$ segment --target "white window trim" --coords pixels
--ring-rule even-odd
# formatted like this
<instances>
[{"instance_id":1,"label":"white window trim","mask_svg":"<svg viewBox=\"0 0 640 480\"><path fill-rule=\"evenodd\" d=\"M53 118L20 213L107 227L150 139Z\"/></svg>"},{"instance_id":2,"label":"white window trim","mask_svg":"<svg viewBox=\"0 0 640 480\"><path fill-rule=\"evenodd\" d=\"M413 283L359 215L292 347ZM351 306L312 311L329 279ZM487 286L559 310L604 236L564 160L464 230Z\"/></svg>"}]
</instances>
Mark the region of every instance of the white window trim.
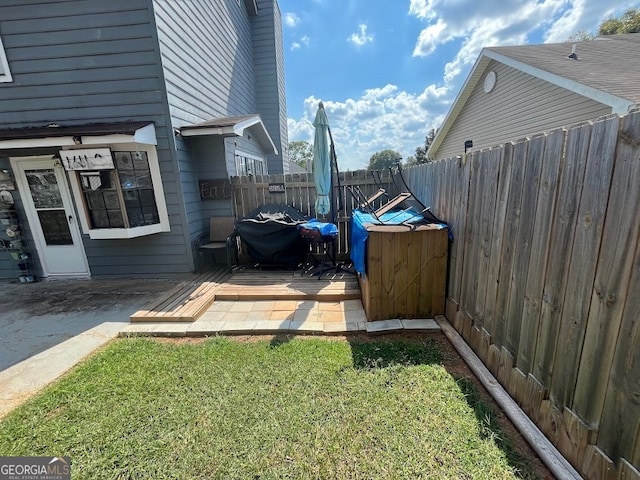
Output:
<instances>
[{"instance_id":1,"label":"white window trim","mask_svg":"<svg viewBox=\"0 0 640 480\"><path fill-rule=\"evenodd\" d=\"M160 222L157 224L128 228L93 229L89 226L88 217L78 177L75 172L68 172L73 195L78 209L83 233L88 234L91 239L115 239L134 238L151 234L170 231L169 219L160 172L159 163L156 148L152 145L147 145L131 143L101 145L116 151L145 151L148 157L150 172L154 190L154 194Z\"/></svg>"},{"instance_id":2,"label":"white window trim","mask_svg":"<svg viewBox=\"0 0 640 480\"><path fill-rule=\"evenodd\" d=\"M260 161L263 165L264 173L263 171L262 175L268 175L268 166L265 158L255 154L251 154L240 150L234 150L234 161L237 175L240 175L240 170L238 160L236 157L241 156L239 157L244 157ZM256 173L251 173L254 175Z\"/></svg>"},{"instance_id":3,"label":"white window trim","mask_svg":"<svg viewBox=\"0 0 640 480\"><path fill-rule=\"evenodd\" d=\"M0 74L0 83L7 83L13 81L8 62L3 44L0 37L0 66L2 66L2 72L5 72Z\"/></svg>"}]
</instances>

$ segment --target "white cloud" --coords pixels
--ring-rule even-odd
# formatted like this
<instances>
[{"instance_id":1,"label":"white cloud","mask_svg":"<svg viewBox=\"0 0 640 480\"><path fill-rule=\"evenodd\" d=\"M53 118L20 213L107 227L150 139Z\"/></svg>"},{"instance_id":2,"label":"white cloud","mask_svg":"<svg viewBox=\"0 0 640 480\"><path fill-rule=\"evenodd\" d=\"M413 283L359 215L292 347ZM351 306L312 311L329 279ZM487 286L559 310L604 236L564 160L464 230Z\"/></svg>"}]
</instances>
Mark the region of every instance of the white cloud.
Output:
<instances>
[{"instance_id":1,"label":"white cloud","mask_svg":"<svg viewBox=\"0 0 640 480\"><path fill-rule=\"evenodd\" d=\"M413 56L427 56L435 51L438 45L447 42L453 38L452 34L447 32L447 25L440 17L435 24L431 24L420 32L419 37L413 52Z\"/></svg>"},{"instance_id":2,"label":"white cloud","mask_svg":"<svg viewBox=\"0 0 640 480\"><path fill-rule=\"evenodd\" d=\"M300 21L300 19L296 14L291 12L288 12L284 14L283 19L284 24L289 27L294 27L298 25Z\"/></svg>"},{"instance_id":3,"label":"white cloud","mask_svg":"<svg viewBox=\"0 0 640 480\"><path fill-rule=\"evenodd\" d=\"M429 129L440 123L449 107L449 103L446 99L450 93L446 88L430 85L421 92L414 94L401 91L394 85L387 85L380 88L367 89L358 99L349 98L343 101L324 100L325 109L328 116L335 144L340 170L354 170L365 168L372 154L384 149L392 149L398 151L404 159L415 153L416 147L423 144L425 135ZM314 132L312 124L320 99L311 96L304 100L304 115L299 120L288 118L289 137L290 141L301 140L313 141Z\"/></svg>"},{"instance_id":4,"label":"white cloud","mask_svg":"<svg viewBox=\"0 0 640 480\"><path fill-rule=\"evenodd\" d=\"M350 35L347 40L356 46L361 47L368 43L373 42L373 35L367 34L367 28L368 28L366 24L361 24L357 27L359 28L359 33L357 32Z\"/></svg>"},{"instance_id":5,"label":"white cloud","mask_svg":"<svg viewBox=\"0 0 640 480\"><path fill-rule=\"evenodd\" d=\"M563 42L572 34L582 29L593 30L606 17L624 9L621 5L609 9L604 14L601 0L484 0L480 3L476 0L410 0L409 14L427 22L417 39L413 53L413 57L425 57L431 55L442 45L453 42L459 46L456 55L445 65L444 78L445 84L449 86L460 76L467 73L470 66L474 63L483 47L493 46L525 44L529 42L532 35L537 34L546 42ZM638 0L627 0L628 7Z\"/></svg>"},{"instance_id":6,"label":"white cloud","mask_svg":"<svg viewBox=\"0 0 640 480\"><path fill-rule=\"evenodd\" d=\"M301 48L304 44L304 46L309 46L310 41L310 37L306 35L304 35L298 40L300 41L294 41L291 45L291 50L294 51Z\"/></svg>"},{"instance_id":7,"label":"white cloud","mask_svg":"<svg viewBox=\"0 0 640 480\"><path fill-rule=\"evenodd\" d=\"M429 85L421 92L408 92L390 84L367 90L357 97L340 100L328 98L323 99L336 145L340 170L353 170L365 167L373 153L388 148L397 150L405 160L423 141L428 130L441 124L470 69L483 47L526 44L532 41L561 42L580 29L594 31L603 20L612 15L618 15L628 8L638 4L638 0L613 1L614 7L603 6L601 0L464 0L410 0L409 14L424 22L424 28L416 39L413 53L414 61L420 61L447 44L447 51L453 51L446 60L441 79ZM304 112L299 119L288 119L290 140L313 140L313 122L320 99L311 94L304 100ZM367 26L363 24L347 39L357 47L373 41L373 36L367 33Z\"/></svg>"}]
</instances>

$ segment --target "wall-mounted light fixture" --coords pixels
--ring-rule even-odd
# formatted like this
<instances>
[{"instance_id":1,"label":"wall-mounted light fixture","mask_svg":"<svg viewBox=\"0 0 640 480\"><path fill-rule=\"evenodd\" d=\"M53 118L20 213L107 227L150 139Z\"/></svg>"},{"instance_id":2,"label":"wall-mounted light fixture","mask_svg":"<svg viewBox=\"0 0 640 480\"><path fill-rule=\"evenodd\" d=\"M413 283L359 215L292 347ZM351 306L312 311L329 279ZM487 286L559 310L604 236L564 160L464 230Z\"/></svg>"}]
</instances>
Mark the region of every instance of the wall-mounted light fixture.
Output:
<instances>
[{"instance_id":1,"label":"wall-mounted light fixture","mask_svg":"<svg viewBox=\"0 0 640 480\"><path fill-rule=\"evenodd\" d=\"M465 150L464 153L466 154L468 149L473 148L473 141L471 140L467 140L464 142L464 146Z\"/></svg>"}]
</instances>

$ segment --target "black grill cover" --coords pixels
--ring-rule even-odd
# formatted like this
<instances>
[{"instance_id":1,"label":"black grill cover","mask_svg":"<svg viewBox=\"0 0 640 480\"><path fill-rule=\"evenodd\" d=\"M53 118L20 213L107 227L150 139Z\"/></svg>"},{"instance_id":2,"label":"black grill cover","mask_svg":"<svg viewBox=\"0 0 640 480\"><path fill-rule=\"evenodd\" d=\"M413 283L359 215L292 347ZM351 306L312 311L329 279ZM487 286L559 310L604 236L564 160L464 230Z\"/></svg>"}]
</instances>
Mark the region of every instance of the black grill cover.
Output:
<instances>
[{"instance_id":1,"label":"black grill cover","mask_svg":"<svg viewBox=\"0 0 640 480\"><path fill-rule=\"evenodd\" d=\"M305 244L299 234L297 225L307 222L308 218L298 210L291 206L278 204L268 204L255 209L241 220L236 221L236 230L246 245L248 253L255 262L266 265L285 265L293 269L303 260L305 252Z\"/></svg>"}]
</instances>

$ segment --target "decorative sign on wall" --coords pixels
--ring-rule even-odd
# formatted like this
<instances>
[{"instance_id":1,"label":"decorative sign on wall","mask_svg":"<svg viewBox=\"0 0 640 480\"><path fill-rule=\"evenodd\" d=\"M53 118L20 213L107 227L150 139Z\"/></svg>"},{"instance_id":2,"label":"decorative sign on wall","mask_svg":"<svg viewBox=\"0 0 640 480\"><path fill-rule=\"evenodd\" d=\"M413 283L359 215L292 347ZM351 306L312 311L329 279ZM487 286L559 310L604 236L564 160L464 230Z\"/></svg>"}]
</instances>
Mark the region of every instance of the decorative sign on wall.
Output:
<instances>
[{"instance_id":1,"label":"decorative sign on wall","mask_svg":"<svg viewBox=\"0 0 640 480\"><path fill-rule=\"evenodd\" d=\"M93 170L114 169L114 163L111 151L107 148L99 148L95 149L69 150L61 150L59 153L65 170Z\"/></svg>"},{"instance_id":2,"label":"decorative sign on wall","mask_svg":"<svg viewBox=\"0 0 640 480\"><path fill-rule=\"evenodd\" d=\"M285 193L285 184L283 183L269 183L268 188L269 193Z\"/></svg>"},{"instance_id":3,"label":"decorative sign on wall","mask_svg":"<svg viewBox=\"0 0 640 480\"><path fill-rule=\"evenodd\" d=\"M219 200L232 198L232 186L228 179L211 179L209 180L200 180L199 183L200 198L203 200Z\"/></svg>"}]
</instances>

